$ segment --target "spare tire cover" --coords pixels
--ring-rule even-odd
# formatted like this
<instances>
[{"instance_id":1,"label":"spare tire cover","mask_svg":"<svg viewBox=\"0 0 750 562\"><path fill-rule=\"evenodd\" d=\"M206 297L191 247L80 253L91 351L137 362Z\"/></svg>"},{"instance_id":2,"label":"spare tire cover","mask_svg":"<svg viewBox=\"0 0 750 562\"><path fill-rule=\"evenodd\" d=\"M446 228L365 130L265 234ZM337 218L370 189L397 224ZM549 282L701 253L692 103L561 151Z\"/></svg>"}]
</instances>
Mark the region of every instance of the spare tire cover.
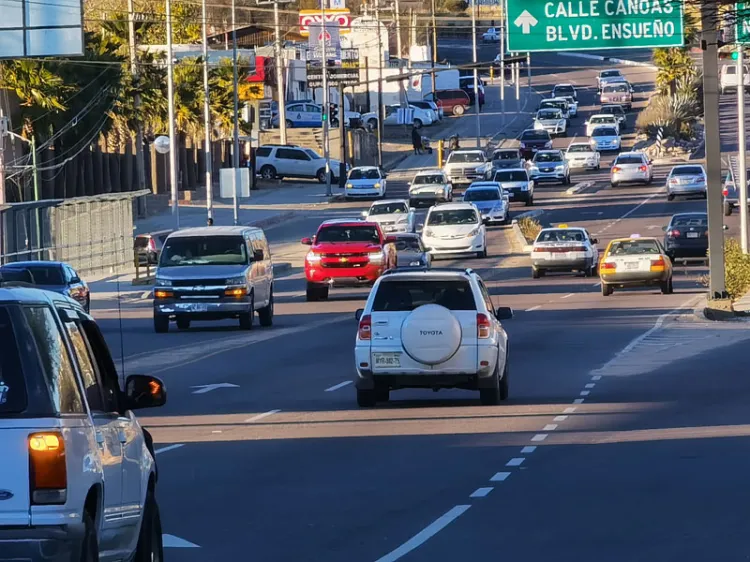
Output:
<instances>
[{"instance_id":1,"label":"spare tire cover","mask_svg":"<svg viewBox=\"0 0 750 562\"><path fill-rule=\"evenodd\" d=\"M404 321L401 328L401 337L404 350L410 357L419 362L429 365L436 365L444 362L451 358L460 347L462 335L460 323L447 308L434 304L426 304L415 309Z\"/></svg>"}]
</instances>

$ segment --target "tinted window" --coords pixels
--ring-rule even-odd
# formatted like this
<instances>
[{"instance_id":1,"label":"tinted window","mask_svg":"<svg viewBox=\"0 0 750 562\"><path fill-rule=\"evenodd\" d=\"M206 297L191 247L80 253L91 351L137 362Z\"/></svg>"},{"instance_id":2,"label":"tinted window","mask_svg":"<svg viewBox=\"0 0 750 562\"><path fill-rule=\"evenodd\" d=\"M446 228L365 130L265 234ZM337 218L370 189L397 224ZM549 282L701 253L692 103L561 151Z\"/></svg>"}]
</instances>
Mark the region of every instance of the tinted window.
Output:
<instances>
[{"instance_id":1,"label":"tinted window","mask_svg":"<svg viewBox=\"0 0 750 562\"><path fill-rule=\"evenodd\" d=\"M5 267L15 269L24 269L30 272L33 278L33 282L38 285L64 285L64 281L62 268L58 265L51 266L47 265L27 265L19 266L11 265Z\"/></svg>"},{"instance_id":2,"label":"tinted window","mask_svg":"<svg viewBox=\"0 0 750 562\"><path fill-rule=\"evenodd\" d=\"M134 246L137 249L143 249L147 247L148 246L149 238L144 236L135 237Z\"/></svg>"},{"instance_id":3,"label":"tinted window","mask_svg":"<svg viewBox=\"0 0 750 562\"><path fill-rule=\"evenodd\" d=\"M370 179L375 180L380 179L380 172L376 169L358 169L354 168L349 174L349 179L351 180Z\"/></svg>"},{"instance_id":4,"label":"tinted window","mask_svg":"<svg viewBox=\"0 0 750 562\"><path fill-rule=\"evenodd\" d=\"M620 76L620 72L617 70L611 70L607 71L602 71L600 74L601 77L611 77Z\"/></svg>"},{"instance_id":5,"label":"tinted window","mask_svg":"<svg viewBox=\"0 0 750 562\"><path fill-rule=\"evenodd\" d=\"M528 180L527 172L519 170L515 171L499 171L495 173L494 181L505 182L524 182Z\"/></svg>"},{"instance_id":6,"label":"tinted window","mask_svg":"<svg viewBox=\"0 0 750 562\"><path fill-rule=\"evenodd\" d=\"M23 311L33 336L41 361L42 368L56 412L64 414L83 413L83 403L71 360L64 342L63 336L55 320L53 313L48 307L39 306L37 307L24 307Z\"/></svg>"},{"instance_id":7,"label":"tinted window","mask_svg":"<svg viewBox=\"0 0 750 562\"><path fill-rule=\"evenodd\" d=\"M464 197L464 201L484 201L499 200L501 196L498 189L470 189L465 192Z\"/></svg>"},{"instance_id":8,"label":"tinted window","mask_svg":"<svg viewBox=\"0 0 750 562\"><path fill-rule=\"evenodd\" d=\"M261 147L256 150L256 157L267 157L271 154L271 150L273 150L269 147Z\"/></svg>"},{"instance_id":9,"label":"tinted window","mask_svg":"<svg viewBox=\"0 0 750 562\"><path fill-rule=\"evenodd\" d=\"M539 152L535 155L534 160L536 162L556 162L562 160L562 155L557 152Z\"/></svg>"},{"instance_id":10,"label":"tinted window","mask_svg":"<svg viewBox=\"0 0 750 562\"><path fill-rule=\"evenodd\" d=\"M82 377L86 398L91 410L101 412L105 411L102 393L88 345L78 325L71 319L65 319L65 315L63 312L61 315L65 320L64 324L73 347L73 351Z\"/></svg>"},{"instance_id":11,"label":"tinted window","mask_svg":"<svg viewBox=\"0 0 750 562\"><path fill-rule=\"evenodd\" d=\"M479 222L477 214L473 209L452 209L450 210L435 210L429 214L426 224L430 226L459 225L466 225L475 224Z\"/></svg>"},{"instance_id":12,"label":"tinted window","mask_svg":"<svg viewBox=\"0 0 750 562\"><path fill-rule=\"evenodd\" d=\"M610 255L636 255L660 253L660 249L658 243L654 240L628 240L630 241L613 242L609 252Z\"/></svg>"},{"instance_id":13,"label":"tinted window","mask_svg":"<svg viewBox=\"0 0 750 562\"><path fill-rule=\"evenodd\" d=\"M317 160L322 159L322 156L318 154L314 151L310 149L306 149L304 152L313 160Z\"/></svg>"},{"instance_id":14,"label":"tinted window","mask_svg":"<svg viewBox=\"0 0 750 562\"><path fill-rule=\"evenodd\" d=\"M418 237L411 236L409 237L398 237L394 244L397 251L423 251Z\"/></svg>"},{"instance_id":15,"label":"tinted window","mask_svg":"<svg viewBox=\"0 0 750 562\"><path fill-rule=\"evenodd\" d=\"M621 155L616 159L615 163L616 165L625 164L643 164L643 161L641 155Z\"/></svg>"},{"instance_id":16,"label":"tinted window","mask_svg":"<svg viewBox=\"0 0 750 562\"><path fill-rule=\"evenodd\" d=\"M300 160L309 160L309 158L303 151L294 149L290 149L280 148L277 152L277 158L281 159Z\"/></svg>"},{"instance_id":17,"label":"tinted window","mask_svg":"<svg viewBox=\"0 0 750 562\"><path fill-rule=\"evenodd\" d=\"M558 119L562 118L562 113L558 110L549 109L545 110L540 110L536 116L540 119Z\"/></svg>"},{"instance_id":18,"label":"tinted window","mask_svg":"<svg viewBox=\"0 0 750 562\"><path fill-rule=\"evenodd\" d=\"M508 150L504 151L496 151L493 155L493 159L498 160L511 160L520 159L520 156L518 152L514 150Z\"/></svg>"},{"instance_id":19,"label":"tinted window","mask_svg":"<svg viewBox=\"0 0 750 562\"><path fill-rule=\"evenodd\" d=\"M554 90L553 88L555 94L563 94L572 93L575 91L573 87L574 86L565 85L561 85L559 86L555 86Z\"/></svg>"},{"instance_id":20,"label":"tinted window","mask_svg":"<svg viewBox=\"0 0 750 562\"><path fill-rule=\"evenodd\" d=\"M570 145L567 152L570 153L585 153L592 152L592 148L588 145L580 144L573 144L575 145Z\"/></svg>"},{"instance_id":21,"label":"tinted window","mask_svg":"<svg viewBox=\"0 0 750 562\"><path fill-rule=\"evenodd\" d=\"M673 227L705 227L708 225L707 216L705 215L686 215L684 216L676 216L672 218L671 225Z\"/></svg>"},{"instance_id":22,"label":"tinted window","mask_svg":"<svg viewBox=\"0 0 750 562\"><path fill-rule=\"evenodd\" d=\"M4 350L0 354L0 417L6 414L21 413L27 408L27 392L19 353L19 349L9 311L6 307L0 307L0 341Z\"/></svg>"},{"instance_id":23,"label":"tinted window","mask_svg":"<svg viewBox=\"0 0 750 562\"><path fill-rule=\"evenodd\" d=\"M412 184L422 185L429 184L438 185L446 183L444 176L440 174L433 175L420 175L415 177Z\"/></svg>"},{"instance_id":24,"label":"tinted window","mask_svg":"<svg viewBox=\"0 0 750 562\"><path fill-rule=\"evenodd\" d=\"M699 166L683 166L685 167L680 167L672 169L672 175L704 175L703 169Z\"/></svg>"},{"instance_id":25,"label":"tinted window","mask_svg":"<svg viewBox=\"0 0 750 562\"><path fill-rule=\"evenodd\" d=\"M369 211L369 215L375 215L390 214L397 213L404 214L408 213L408 208L406 204L402 203L385 203L383 204L373 205Z\"/></svg>"},{"instance_id":26,"label":"tinted window","mask_svg":"<svg viewBox=\"0 0 750 562\"><path fill-rule=\"evenodd\" d=\"M476 152L454 152L450 154L447 163L480 163L484 161L484 157L482 153Z\"/></svg>"},{"instance_id":27,"label":"tinted window","mask_svg":"<svg viewBox=\"0 0 750 562\"><path fill-rule=\"evenodd\" d=\"M119 411L119 406L118 401L120 389L119 389L117 373L116 369L103 336L99 328L94 321L88 318L84 318L81 324L81 326L86 336L93 354L93 358L95 362L99 372L104 401L104 407L106 412L115 412Z\"/></svg>"},{"instance_id":28,"label":"tinted window","mask_svg":"<svg viewBox=\"0 0 750 562\"><path fill-rule=\"evenodd\" d=\"M542 231L537 238L536 242L567 242L572 241L581 242L585 240L585 236L581 230L555 229L557 230L552 230Z\"/></svg>"},{"instance_id":29,"label":"tinted window","mask_svg":"<svg viewBox=\"0 0 750 562\"><path fill-rule=\"evenodd\" d=\"M242 236L206 236L204 237L174 237L169 239L162 250L159 267L165 267L193 265L244 265L248 263L248 255Z\"/></svg>"},{"instance_id":30,"label":"tinted window","mask_svg":"<svg viewBox=\"0 0 750 562\"><path fill-rule=\"evenodd\" d=\"M522 133L520 140L550 140L549 132L543 131L539 131L527 130Z\"/></svg>"},{"instance_id":31,"label":"tinted window","mask_svg":"<svg viewBox=\"0 0 750 562\"><path fill-rule=\"evenodd\" d=\"M375 297L372 310L376 312L386 312L409 311L426 304L437 304L452 310L477 310L470 284L464 280L450 280L440 281L434 280L427 283L422 280L396 280L382 282Z\"/></svg>"},{"instance_id":32,"label":"tinted window","mask_svg":"<svg viewBox=\"0 0 750 562\"><path fill-rule=\"evenodd\" d=\"M376 228L369 226L330 226L320 229L316 237L316 243L326 242L329 243L364 242L376 244L380 244L380 238Z\"/></svg>"},{"instance_id":33,"label":"tinted window","mask_svg":"<svg viewBox=\"0 0 750 562\"><path fill-rule=\"evenodd\" d=\"M629 87L625 84L619 84L615 85L607 86L603 89L605 93L624 93L629 92Z\"/></svg>"}]
</instances>

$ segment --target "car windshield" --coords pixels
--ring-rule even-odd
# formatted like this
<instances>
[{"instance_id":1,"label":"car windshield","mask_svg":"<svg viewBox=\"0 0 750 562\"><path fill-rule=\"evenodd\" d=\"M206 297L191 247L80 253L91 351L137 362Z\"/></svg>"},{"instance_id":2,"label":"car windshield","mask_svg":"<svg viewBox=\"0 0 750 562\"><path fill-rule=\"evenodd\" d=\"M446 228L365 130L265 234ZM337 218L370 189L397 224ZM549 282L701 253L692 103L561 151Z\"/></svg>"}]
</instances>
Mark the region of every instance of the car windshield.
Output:
<instances>
[{"instance_id":1,"label":"car windshield","mask_svg":"<svg viewBox=\"0 0 750 562\"><path fill-rule=\"evenodd\" d=\"M626 84L616 84L614 85L609 85L604 88L604 93L620 93L627 92L630 90Z\"/></svg>"},{"instance_id":2,"label":"car windshield","mask_svg":"<svg viewBox=\"0 0 750 562\"><path fill-rule=\"evenodd\" d=\"M566 152L571 153L585 153L592 152L591 146L584 144L571 144Z\"/></svg>"},{"instance_id":3,"label":"car windshield","mask_svg":"<svg viewBox=\"0 0 750 562\"><path fill-rule=\"evenodd\" d=\"M475 210L471 209L452 209L448 210L435 210L429 214L426 224L432 226L463 225L477 224L480 221Z\"/></svg>"},{"instance_id":4,"label":"car windshield","mask_svg":"<svg viewBox=\"0 0 750 562\"><path fill-rule=\"evenodd\" d=\"M244 237L237 235L232 236L199 236L173 237L168 239L162 251L160 260L159 267L206 265L244 265L248 263L248 254Z\"/></svg>"},{"instance_id":5,"label":"car windshield","mask_svg":"<svg viewBox=\"0 0 750 562\"><path fill-rule=\"evenodd\" d=\"M11 316L8 307L0 306L0 339L4 352L0 353L0 418L7 415L22 413L27 407L26 383L24 377L20 355L21 346L17 342ZM24 347L28 353L28 348Z\"/></svg>"},{"instance_id":6,"label":"car windshield","mask_svg":"<svg viewBox=\"0 0 750 562\"><path fill-rule=\"evenodd\" d=\"M494 181L503 182L523 182L528 181L528 177L526 172L521 170L516 170L512 171L499 171L495 173Z\"/></svg>"},{"instance_id":7,"label":"car windshield","mask_svg":"<svg viewBox=\"0 0 750 562\"><path fill-rule=\"evenodd\" d=\"M346 243L350 242L355 243L365 243L380 244L380 238L377 229L371 226L329 226L321 228L316 237L316 243Z\"/></svg>"},{"instance_id":8,"label":"car windshield","mask_svg":"<svg viewBox=\"0 0 750 562\"><path fill-rule=\"evenodd\" d=\"M624 255L660 254L659 246L655 240L629 240L625 241L613 242L610 249L609 254L617 256Z\"/></svg>"},{"instance_id":9,"label":"car windshield","mask_svg":"<svg viewBox=\"0 0 750 562\"><path fill-rule=\"evenodd\" d=\"M621 155L615 160L615 165L630 164L643 164L642 157L637 155Z\"/></svg>"},{"instance_id":10,"label":"car windshield","mask_svg":"<svg viewBox=\"0 0 750 562\"><path fill-rule=\"evenodd\" d=\"M603 136L617 136L617 132L615 128L602 127L598 127L592 132L592 136L596 137Z\"/></svg>"},{"instance_id":11,"label":"car windshield","mask_svg":"<svg viewBox=\"0 0 750 562\"><path fill-rule=\"evenodd\" d=\"M671 222L671 227L708 227L707 215L686 215L684 216L674 216Z\"/></svg>"},{"instance_id":12,"label":"car windshield","mask_svg":"<svg viewBox=\"0 0 750 562\"><path fill-rule=\"evenodd\" d=\"M547 109L549 110L540 110L536 116L540 119L559 119L562 117L562 113L558 110Z\"/></svg>"},{"instance_id":13,"label":"car windshield","mask_svg":"<svg viewBox=\"0 0 750 562\"><path fill-rule=\"evenodd\" d=\"M7 278L10 273L8 270L14 270L20 274L26 276L26 282L32 283L38 285L45 285L52 286L65 284L62 272L62 268L56 265L29 265L17 266L11 265L3 268L3 276ZM27 274L23 274L24 270L32 275L30 280Z\"/></svg>"},{"instance_id":14,"label":"car windshield","mask_svg":"<svg viewBox=\"0 0 750 562\"><path fill-rule=\"evenodd\" d=\"M413 184L418 184L425 185L423 184L434 185L438 185L446 183L445 177L439 174L435 174L433 175L419 175L414 178Z\"/></svg>"},{"instance_id":15,"label":"car windshield","mask_svg":"<svg viewBox=\"0 0 750 562\"><path fill-rule=\"evenodd\" d=\"M372 312L395 312L410 311L427 304L437 304L451 310L477 310L472 290L468 280L432 280L428 282L421 280L389 280L381 282L374 299L372 308Z\"/></svg>"},{"instance_id":16,"label":"car windshield","mask_svg":"<svg viewBox=\"0 0 750 562\"><path fill-rule=\"evenodd\" d=\"M567 103L568 102L560 101L544 101L540 104L540 108L556 108L562 110L566 107Z\"/></svg>"},{"instance_id":17,"label":"car windshield","mask_svg":"<svg viewBox=\"0 0 750 562\"><path fill-rule=\"evenodd\" d=\"M394 244L397 251L422 251L420 244L419 238L415 236L411 236L407 237L398 237Z\"/></svg>"},{"instance_id":18,"label":"car windshield","mask_svg":"<svg viewBox=\"0 0 750 562\"><path fill-rule=\"evenodd\" d=\"M392 214L397 213L404 214L408 213L408 208L406 204L400 202L398 203L386 203L373 205L370 209L368 215L377 215Z\"/></svg>"},{"instance_id":19,"label":"car windshield","mask_svg":"<svg viewBox=\"0 0 750 562\"><path fill-rule=\"evenodd\" d=\"M321 156L314 151L309 149L304 150L312 160L315 160L322 159L322 156Z\"/></svg>"},{"instance_id":20,"label":"car windshield","mask_svg":"<svg viewBox=\"0 0 750 562\"><path fill-rule=\"evenodd\" d=\"M483 154L479 152L452 152L448 159L446 163L480 163L484 161Z\"/></svg>"},{"instance_id":21,"label":"car windshield","mask_svg":"<svg viewBox=\"0 0 750 562\"><path fill-rule=\"evenodd\" d=\"M368 179L375 180L380 179L380 175L377 169L352 169L349 174L349 180L357 180Z\"/></svg>"},{"instance_id":22,"label":"car windshield","mask_svg":"<svg viewBox=\"0 0 750 562\"><path fill-rule=\"evenodd\" d=\"M593 124L614 124L615 120L614 116L608 115L603 115L601 116L596 116L591 118L590 123Z\"/></svg>"},{"instance_id":23,"label":"car windshield","mask_svg":"<svg viewBox=\"0 0 750 562\"><path fill-rule=\"evenodd\" d=\"M583 242L585 239L583 232L581 230L573 229L556 229L554 230L545 230L540 233L536 241L537 242L569 242L573 241L578 242Z\"/></svg>"},{"instance_id":24,"label":"car windshield","mask_svg":"<svg viewBox=\"0 0 750 562\"><path fill-rule=\"evenodd\" d=\"M501 198L501 196L498 189L494 188L486 188L478 189L468 189L464 195L464 201L486 201L497 200Z\"/></svg>"},{"instance_id":25,"label":"car windshield","mask_svg":"<svg viewBox=\"0 0 750 562\"><path fill-rule=\"evenodd\" d=\"M677 167L672 170L672 175L703 175L704 173L703 169L699 166L686 166L682 167Z\"/></svg>"},{"instance_id":26,"label":"car windshield","mask_svg":"<svg viewBox=\"0 0 750 562\"><path fill-rule=\"evenodd\" d=\"M599 75L603 78L612 77L616 77L620 76L620 72L617 70L608 70L606 71L602 71Z\"/></svg>"},{"instance_id":27,"label":"car windshield","mask_svg":"<svg viewBox=\"0 0 750 562\"><path fill-rule=\"evenodd\" d=\"M543 131L537 131L527 130L522 133L520 140L524 141L531 140L550 140L549 132Z\"/></svg>"},{"instance_id":28,"label":"car windshield","mask_svg":"<svg viewBox=\"0 0 750 562\"><path fill-rule=\"evenodd\" d=\"M567 85L557 85L559 86L555 86L553 90L555 94L564 94L571 93L571 94L576 90L574 90L573 86Z\"/></svg>"},{"instance_id":29,"label":"car windshield","mask_svg":"<svg viewBox=\"0 0 750 562\"><path fill-rule=\"evenodd\" d=\"M554 162L562 160L562 156L557 152L540 152L535 155L534 160L536 162Z\"/></svg>"},{"instance_id":30,"label":"car windshield","mask_svg":"<svg viewBox=\"0 0 750 562\"><path fill-rule=\"evenodd\" d=\"M493 160L516 160L521 158L518 152L514 150L508 150L506 151L496 151L493 155Z\"/></svg>"},{"instance_id":31,"label":"car windshield","mask_svg":"<svg viewBox=\"0 0 750 562\"><path fill-rule=\"evenodd\" d=\"M621 106L605 106L601 108L601 112L605 114L620 115L624 114L624 111Z\"/></svg>"}]
</instances>

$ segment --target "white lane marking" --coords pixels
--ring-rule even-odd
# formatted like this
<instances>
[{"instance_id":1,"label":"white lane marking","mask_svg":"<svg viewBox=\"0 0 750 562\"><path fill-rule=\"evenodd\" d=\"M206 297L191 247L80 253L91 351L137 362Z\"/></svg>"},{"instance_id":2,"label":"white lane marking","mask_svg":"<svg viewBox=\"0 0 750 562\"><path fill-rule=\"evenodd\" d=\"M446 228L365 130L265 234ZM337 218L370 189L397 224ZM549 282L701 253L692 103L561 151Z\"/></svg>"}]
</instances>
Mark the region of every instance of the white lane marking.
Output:
<instances>
[{"instance_id":1,"label":"white lane marking","mask_svg":"<svg viewBox=\"0 0 750 562\"><path fill-rule=\"evenodd\" d=\"M535 434L531 439L532 442L540 442L545 440L547 436L547 434Z\"/></svg>"},{"instance_id":2,"label":"white lane marking","mask_svg":"<svg viewBox=\"0 0 750 562\"><path fill-rule=\"evenodd\" d=\"M586 390L587 389L591 389L595 387L596 386L595 383L589 383L585 385Z\"/></svg>"},{"instance_id":3,"label":"white lane marking","mask_svg":"<svg viewBox=\"0 0 750 562\"><path fill-rule=\"evenodd\" d=\"M282 410L278 409L274 409L263 413L258 414L250 418L246 419L244 423L250 423L261 420L262 419L280 412Z\"/></svg>"},{"instance_id":4,"label":"white lane marking","mask_svg":"<svg viewBox=\"0 0 750 562\"><path fill-rule=\"evenodd\" d=\"M495 482L500 482L504 481L509 477L511 473L509 472L498 472L489 480Z\"/></svg>"},{"instance_id":5,"label":"white lane marking","mask_svg":"<svg viewBox=\"0 0 750 562\"><path fill-rule=\"evenodd\" d=\"M223 432L220 430L214 430L210 433L214 434L218 434Z\"/></svg>"},{"instance_id":6,"label":"white lane marking","mask_svg":"<svg viewBox=\"0 0 750 562\"><path fill-rule=\"evenodd\" d=\"M147 299L150 297L151 293L150 289L149 291L144 291L141 296L140 298L143 300Z\"/></svg>"},{"instance_id":7,"label":"white lane marking","mask_svg":"<svg viewBox=\"0 0 750 562\"><path fill-rule=\"evenodd\" d=\"M584 399L580 398L573 400L574 405L575 404L582 404L584 401Z\"/></svg>"},{"instance_id":8,"label":"white lane marking","mask_svg":"<svg viewBox=\"0 0 750 562\"><path fill-rule=\"evenodd\" d=\"M571 297L574 296L574 293L570 293L563 296L559 298L564 299L566 299Z\"/></svg>"},{"instance_id":9,"label":"white lane marking","mask_svg":"<svg viewBox=\"0 0 750 562\"><path fill-rule=\"evenodd\" d=\"M200 548L198 545L176 536L168 534L163 534L162 536L163 548Z\"/></svg>"},{"instance_id":10,"label":"white lane marking","mask_svg":"<svg viewBox=\"0 0 750 562\"><path fill-rule=\"evenodd\" d=\"M350 384L352 384L352 380L348 380L335 385L325 389L325 392L332 392L344 387Z\"/></svg>"},{"instance_id":11,"label":"white lane marking","mask_svg":"<svg viewBox=\"0 0 750 562\"><path fill-rule=\"evenodd\" d=\"M215 383L215 384L191 386L191 388L198 389L192 392L192 394L205 394L214 390L222 388L239 388L239 386L231 383Z\"/></svg>"},{"instance_id":12,"label":"white lane marking","mask_svg":"<svg viewBox=\"0 0 750 562\"><path fill-rule=\"evenodd\" d=\"M184 444L174 444L172 445L166 446L155 450L154 453L157 454L173 450L180 448L184 446Z\"/></svg>"},{"instance_id":13,"label":"white lane marking","mask_svg":"<svg viewBox=\"0 0 750 562\"><path fill-rule=\"evenodd\" d=\"M544 426L543 431L553 431L557 429L557 424L548 424Z\"/></svg>"},{"instance_id":14,"label":"white lane marking","mask_svg":"<svg viewBox=\"0 0 750 562\"><path fill-rule=\"evenodd\" d=\"M599 287L601 283L599 282L595 283L591 286L595 287Z\"/></svg>"},{"instance_id":15,"label":"white lane marking","mask_svg":"<svg viewBox=\"0 0 750 562\"><path fill-rule=\"evenodd\" d=\"M481 487L476 490L470 495L470 498L476 498L485 497L495 488L491 487Z\"/></svg>"},{"instance_id":16,"label":"white lane marking","mask_svg":"<svg viewBox=\"0 0 750 562\"><path fill-rule=\"evenodd\" d=\"M580 396L588 396L590 393L590 391L586 390L584 390L580 392Z\"/></svg>"},{"instance_id":17,"label":"white lane marking","mask_svg":"<svg viewBox=\"0 0 750 562\"><path fill-rule=\"evenodd\" d=\"M457 505L426 527L416 535L391 552L380 558L375 562L394 562L420 546L469 509L471 505Z\"/></svg>"},{"instance_id":18,"label":"white lane marking","mask_svg":"<svg viewBox=\"0 0 750 562\"><path fill-rule=\"evenodd\" d=\"M521 453L522 454L529 454L534 452L535 451L537 447L535 446L526 446L522 448Z\"/></svg>"},{"instance_id":19,"label":"white lane marking","mask_svg":"<svg viewBox=\"0 0 750 562\"><path fill-rule=\"evenodd\" d=\"M629 216L656 196L660 194L660 192L656 192L645 198L645 199L637 205L612 222L603 229L596 234L598 234L602 232L608 228L617 224Z\"/></svg>"},{"instance_id":20,"label":"white lane marking","mask_svg":"<svg viewBox=\"0 0 750 562\"><path fill-rule=\"evenodd\" d=\"M506 466L511 467L519 466L524 462L525 458L521 457L516 457L518 458L513 458L509 460L506 464Z\"/></svg>"},{"instance_id":21,"label":"white lane marking","mask_svg":"<svg viewBox=\"0 0 750 562\"><path fill-rule=\"evenodd\" d=\"M577 408L575 407L568 407L564 409L563 413L566 414L571 414L575 412Z\"/></svg>"},{"instance_id":22,"label":"white lane marking","mask_svg":"<svg viewBox=\"0 0 750 562\"><path fill-rule=\"evenodd\" d=\"M602 378L601 375L596 375L592 376L592 378L593 381L597 381L601 379Z\"/></svg>"},{"instance_id":23,"label":"white lane marking","mask_svg":"<svg viewBox=\"0 0 750 562\"><path fill-rule=\"evenodd\" d=\"M530 312L538 309L541 308L542 305L536 305L536 306L526 309L525 312Z\"/></svg>"},{"instance_id":24,"label":"white lane marking","mask_svg":"<svg viewBox=\"0 0 750 562\"><path fill-rule=\"evenodd\" d=\"M561 422L566 420L569 417L566 415L559 415L554 418L553 421L557 422Z\"/></svg>"}]
</instances>

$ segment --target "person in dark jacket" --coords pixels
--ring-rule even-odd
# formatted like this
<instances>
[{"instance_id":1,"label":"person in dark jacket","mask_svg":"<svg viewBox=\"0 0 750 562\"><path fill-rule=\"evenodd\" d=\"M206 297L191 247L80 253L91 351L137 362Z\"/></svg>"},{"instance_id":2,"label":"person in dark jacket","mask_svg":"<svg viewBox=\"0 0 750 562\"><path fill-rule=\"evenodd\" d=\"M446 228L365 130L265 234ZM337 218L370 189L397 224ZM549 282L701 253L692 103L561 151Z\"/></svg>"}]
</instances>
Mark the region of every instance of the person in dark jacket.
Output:
<instances>
[{"instance_id":1,"label":"person in dark jacket","mask_svg":"<svg viewBox=\"0 0 750 562\"><path fill-rule=\"evenodd\" d=\"M411 132L412 142L414 149L414 154L421 154L422 143L421 142L421 136L417 128L413 126Z\"/></svg>"}]
</instances>

